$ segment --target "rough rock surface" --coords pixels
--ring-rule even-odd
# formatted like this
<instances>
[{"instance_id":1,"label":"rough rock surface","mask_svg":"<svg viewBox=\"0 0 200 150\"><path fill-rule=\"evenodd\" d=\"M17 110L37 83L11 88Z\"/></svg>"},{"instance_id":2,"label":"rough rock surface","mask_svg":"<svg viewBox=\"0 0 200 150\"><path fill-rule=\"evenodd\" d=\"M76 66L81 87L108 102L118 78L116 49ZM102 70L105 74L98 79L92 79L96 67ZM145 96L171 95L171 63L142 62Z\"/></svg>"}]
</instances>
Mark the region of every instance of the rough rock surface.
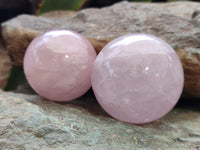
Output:
<instances>
[{"instance_id":1,"label":"rough rock surface","mask_svg":"<svg viewBox=\"0 0 200 150\"><path fill-rule=\"evenodd\" d=\"M200 13L200 7L198 8L193 12L192 17L193 18L197 17Z\"/></svg>"},{"instance_id":2,"label":"rough rock surface","mask_svg":"<svg viewBox=\"0 0 200 150\"><path fill-rule=\"evenodd\" d=\"M61 10L56 10L54 11L48 12L41 15L42 17L57 18L62 18L71 17L75 16L77 12L75 11Z\"/></svg>"},{"instance_id":3,"label":"rough rock surface","mask_svg":"<svg viewBox=\"0 0 200 150\"><path fill-rule=\"evenodd\" d=\"M67 150L96 150L121 149L125 150L136 149L144 149L153 150L158 149L165 150L169 149L196 150L200 145L200 127L199 129L200 119L199 105L195 104L192 109L188 106L174 109L165 117L150 124L142 125L133 125L120 122L109 117L99 106L95 100L94 96L90 93L88 93L79 99L69 103L56 103L45 100L36 95L25 95L21 94L7 93L0 91L0 149L12 149L21 150L25 149L44 150L48 149Z\"/></svg>"},{"instance_id":4,"label":"rough rock surface","mask_svg":"<svg viewBox=\"0 0 200 150\"><path fill-rule=\"evenodd\" d=\"M140 6L141 5L157 9L158 10L167 12L173 14L173 15L181 17L187 19L191 19L192 17L193 12L198 11L200 8L200 3L193 2L189 2L185 1L186 2L181 2L163 3L135 3L135 4ZM73 11L55 10L57 11L48 12L41 15L41 16L45 17L58 18L69 17L73 17L78 12Z\"/></svg>"},{"instance_id":5,"label":"rough rock surface","mask_svg":"<svg viewBox=\"0 0 200 150\"><path fill-rule=\"evenodd\" d=\"M181 17L187 19L191 19L192 17L193 12L200 8L200 3L194 2L189 2L185 1L184 3L183 1L181 2L164 3L149 3L145 4L146 6L151 7L157 9L161 11L163 11L173 14L173 15Z\"/></svg>"},{"instance_id":6,"label":"rough rock surface","mask_svg":"<svg viewBox=\"0 0 200 150\"><path fill-rule=\"evenodd\" d=\"M31 40L39 34L50 29L59 28L71 29L80 33L91 41L97 52L98 52L111 40L117 37L128 33L139 32L147 33L155 35L165 40L175 48L182 61L185 73L185 77L184 96L193 97L200 97L200 59L200 24L199 17L193 18L192 20L177 16L168 12L162 11L154 7L137 3L122 2L114 5L113 6L100 9L86 9L79 12L73 18L53 18L39 17L27 15L22 15L16 18L2 24L2 31L3 37L7 45L7 48L14 61L15 65L22 66L24 52ZM190 3L181 2L176 4L177 7L181 7L181 5L190 5ZM199 3L191 3L197 6L194 8L199 7Z\"/></svg>"},{"instance_id":7,"label":"rough rock surface","mask_svg":"<svg viewBox=\"0 0 200 150\"><path fill-rule=\"evenodd\" d=\"M11 61L9 56L8 55L8 50L7 52L4 46L3 45L1 37L0 39L0 88L4 88L6 84L9 74L11 67Z\"/></svg>"}]
</instances>

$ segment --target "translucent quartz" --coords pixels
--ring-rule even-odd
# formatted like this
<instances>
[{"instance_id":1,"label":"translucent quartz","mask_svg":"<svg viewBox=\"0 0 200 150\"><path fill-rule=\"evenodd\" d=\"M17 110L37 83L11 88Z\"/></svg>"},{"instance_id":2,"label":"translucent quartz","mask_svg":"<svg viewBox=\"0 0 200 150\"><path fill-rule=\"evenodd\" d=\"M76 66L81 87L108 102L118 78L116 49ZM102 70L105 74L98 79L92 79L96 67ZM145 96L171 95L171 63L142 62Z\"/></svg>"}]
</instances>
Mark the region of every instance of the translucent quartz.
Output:
<instances>
[{"instance_id":1,"label":"translucent quartz","mask_svg":"<svg viewBox=\"0 0 200 150\"><path fill-rule=\"evenodd\" d=\"M57 101L67 101L72 100L84 94L91 86L91 73L92 65L96 57L96 53L89 41L77 33L67 30L53 30L40 35L33 40L29 46L26 52L24 59L24 69L26 77L29 83L34 90L40 95L50 100Z\"/></svg>"},{"instance_id":2,"label":"translucent quartz","mask_svg":"<svg viewBox=\"0 0 200 150\"><path fill-rule=\"evenodd\" d=\"M177 102L182 92L184 80L183 69L180 61L175 51L164 41L154 36L143 34L132 34L120 37L112 41L104 47L97 57L94 64L92 74L92 86L96 97L99 103L106 112L115 118L129 123L140 124L151 122L160 118L171 110Z\"/></svg>"}]
</instances>

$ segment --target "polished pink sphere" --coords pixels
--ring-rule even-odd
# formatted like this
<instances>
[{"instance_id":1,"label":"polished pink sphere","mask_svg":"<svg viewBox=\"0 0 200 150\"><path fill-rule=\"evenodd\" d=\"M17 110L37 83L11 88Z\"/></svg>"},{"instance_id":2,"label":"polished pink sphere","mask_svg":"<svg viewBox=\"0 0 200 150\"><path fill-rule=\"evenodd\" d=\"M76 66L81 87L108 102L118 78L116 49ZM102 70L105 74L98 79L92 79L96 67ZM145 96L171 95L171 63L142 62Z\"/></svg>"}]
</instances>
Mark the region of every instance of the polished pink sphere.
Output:
<instances>
[{"instance_id":1,"label":"polished pink sphere","mask_svg":"<svg viewBox=\"0 0 200 150\"><path fill-rule=\"evenodd\" d=\"M170 111L176 104L182 92L184 80L183 69L180 61L176 53L168 43L154 36L145 34L132 34L120 37L112 41L104 47L95 60L92 73L92 86L96 97L99 103L107 113L115 118L129 123L138 124L148 123L160 118Z\"/></svg>"},{"instance_id":2,"label":"polished pink sphere","mask_svg":"<svg viewBox=\"0 0 200 150\"><path fill-rule=\"evenodd\" d=\"M67 101L72 100L79 97L89 90L88 89L91 87L91 71L93 63L96 57L96 53L90 42L79 34L75 32L67 30L51 30L40 35L33 40L28 47L25 54L24 61L24 69L26 77L29 83L34 90L40 95L50 100L57 101Z\"/></svg>"}]
</instances>

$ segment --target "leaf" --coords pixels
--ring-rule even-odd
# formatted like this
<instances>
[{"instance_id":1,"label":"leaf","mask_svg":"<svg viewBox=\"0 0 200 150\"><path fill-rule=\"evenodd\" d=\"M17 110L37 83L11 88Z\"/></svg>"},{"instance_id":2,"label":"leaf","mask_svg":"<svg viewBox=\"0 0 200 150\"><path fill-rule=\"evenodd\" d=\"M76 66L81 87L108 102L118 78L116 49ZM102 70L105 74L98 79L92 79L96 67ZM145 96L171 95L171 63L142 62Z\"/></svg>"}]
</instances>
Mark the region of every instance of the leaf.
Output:
<instances>
[{"instance_id":1,"label":"leaf","mask_svg":"<svg viewBox=\"0 0 200 150\"><path fill-rule=\"evenodd\" d=\"M23 69L17 67L13 67L10 72L10 74L6 85L4 89L6 91L16 90L17 89L19 85L23 85L23 84L27 83L27 81L25 77L25 75Z\"/></svg>"},{"instance_id":2,"label":"leaf","mask_svg":"<svg viewBox=\"0 0 200 150\"><path fill-rule=\"evenodd\" d=\"M39 14L40 14L54 10L77 10L88 0L45 0L42 5L40 9Z\"/></svg>"}]
</instances>

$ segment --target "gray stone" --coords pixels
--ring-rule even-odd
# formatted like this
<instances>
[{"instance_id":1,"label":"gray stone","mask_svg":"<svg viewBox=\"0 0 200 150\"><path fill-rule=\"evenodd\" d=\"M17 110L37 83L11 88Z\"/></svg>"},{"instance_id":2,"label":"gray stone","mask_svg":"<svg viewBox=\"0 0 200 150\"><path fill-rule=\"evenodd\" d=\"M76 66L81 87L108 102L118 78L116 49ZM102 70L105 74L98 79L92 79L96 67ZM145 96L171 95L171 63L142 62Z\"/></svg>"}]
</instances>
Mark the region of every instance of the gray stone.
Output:
<instances>
[{"instance_id":1,"label":"gray stone","mask_svg":"<svg viewBox=\"0 0 200 150\"><path fill-rule=\"evenodd\" d=\"M177 16L187 19L191 19L194 12L199 8L200 8L200 3L196 2L182 1L176 1L178 2L164 3L144 3L145 7L146 5L153 8L154 8L158 10L167 12L176 16Z\"/></svg>"},{"instance_id":2,"label":"gray stone","mask_svg":"<svg viewBox=\"0 0 200 150\"><path fill-rule=\"evenodd\" d=\"M193 18L198 17L196 16L200 15L200 7L198 8L193 12L192 17Z\"/></svg>"},{"instance_id":3,"label":"gray stone","mask_svg":"<svg viewBox=\"0 0 200 150\"><path fill-rule=\"evenodd\" d=\"M47 12L41 15L42 17L57 18L63 18L72 17L76 15L78 13L76 11L62 10L53 10L55 11Z\"/></svg>"},{"instance_id":4,"label":"gray stone","mask_svg":"<svg viewBox=\"0 0 200 150\"><path fill-rule=\"evenodd\" d=\"M163 3L143 3L139 2L134 4L137 5L141 6L141 5L153 8L157 10L164 11L171 14L187 19L191 19L192 15L193 17L194 12L200 11L198 11L200 7L200 3L195 2L181 1L183 2L179 2ZM73 11L59 10L55 10L57 11L48 12L44 14L40 15L44 17L58 18L69 17L73 17L78 12Z\"/></svg>"},{"instance_id":5,"label":"gray stone","mask_svg":"<svg viewBox=\"0 0 200 150\"><path fill-rule=\"evenodd\" d=\"M137 149L152 150L159 149L163 150L172 149L197 149L200 145L200 127L199 129L200 119L199 104L194 106L190 105L192 109L188 106L173 109L170 113L161 119L149 124L143 125L134 125L121 122L111 118L103 111L97 103L94 97L90 92L78 99L74 101L66 103L56 103L45 100L36 95L29 95L0 92L0 149L12 149L21 150L25 149L32 150L44 150L48 149L65 150L100 150L121 149L126 150Z\"/></svg>"},{"instance_id":6,"label":"gray stone","mask_svg":"<svg viewBox=\"0 0 200 150\"><path fill-rule=\"evenodd\" d=\"M188 5L196 6L191 8L189 14L191 15L194 10L199 7L199 3L180 2L167 4L146 4L122 2L114 5L110 7L106 7L101 9L96 9L92 8L79 11L74 17L60 18L38 17L37 16L23 15L8 21L2 24L2 31L3 37L7 45L7 48L16 66L22 66L24 53L31 40L39 34L48 30L58 28L70 29L78 32L90 40L92 44L98 52L111 40L122 35L135 32L141 32L155 35L167 41L175 49L181 60L184 68L185 76L184 97L191 97L200 98L200 58L200 22L196 20L192 20L182 16L173 14L169 12L161 11L162 5L166 10L168 5L172 5L169 8L173 9L174 14L175 13L174 9L180 10L182 4L184 9Z\"/></svg>"}]
</instances>

